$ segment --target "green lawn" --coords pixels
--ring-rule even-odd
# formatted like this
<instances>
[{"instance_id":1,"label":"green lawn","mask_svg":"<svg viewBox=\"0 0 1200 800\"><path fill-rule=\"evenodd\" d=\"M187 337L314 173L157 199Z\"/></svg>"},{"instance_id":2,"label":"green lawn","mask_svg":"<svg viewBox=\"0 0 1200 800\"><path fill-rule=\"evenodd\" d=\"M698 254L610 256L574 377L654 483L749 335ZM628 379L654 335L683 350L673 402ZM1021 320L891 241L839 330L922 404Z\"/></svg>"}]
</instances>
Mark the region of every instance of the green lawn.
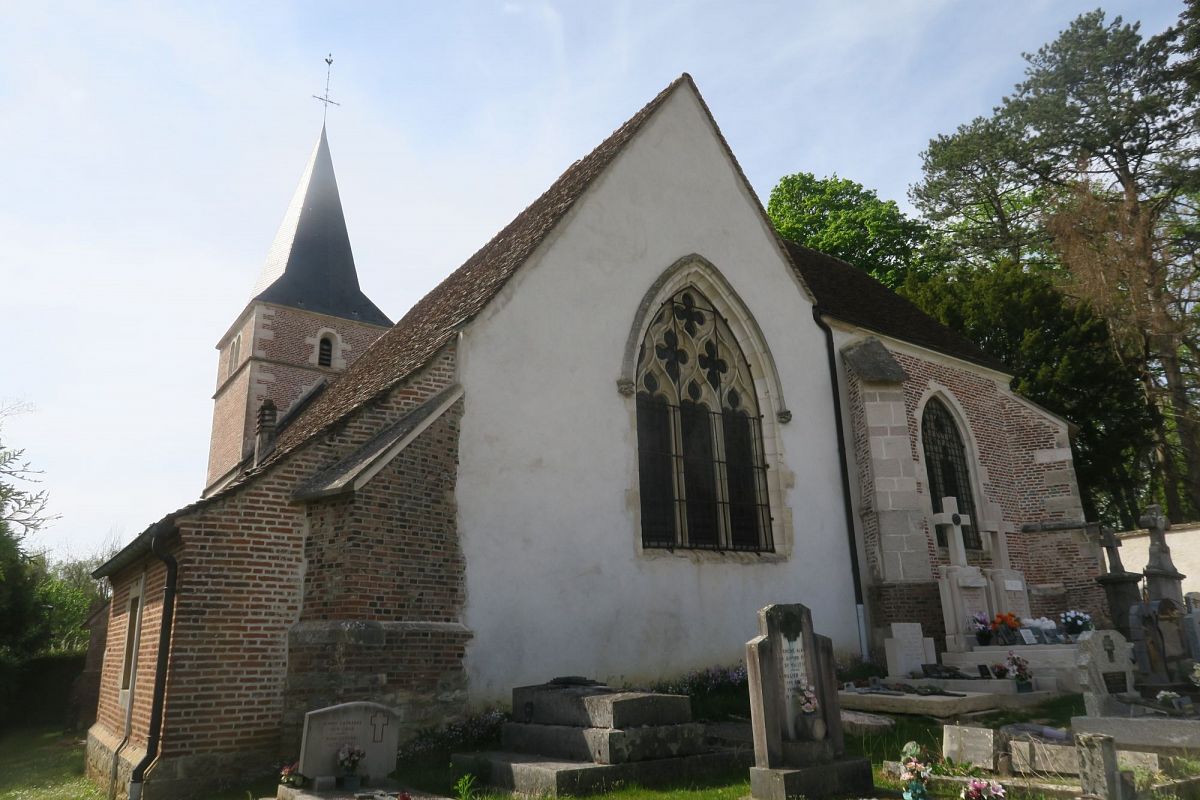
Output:
<instances>
[{"instance_id":1,"label":"green lawn","mask_svg":"<svg viewBox=\"0 0 1200 800\"><path fill-rule=\"evenodd\" d=\"M59 729L43 727L0 732L0 800L106 800L106 794L84 776L84 738L79 735L64 735ZM268 779L254 784L214 793L204 800L246 800L249 792L252 798L275 796L276 780Z\"/></svg>"},{"instance_id":2,"label":"green lawn","mask_svg":"<svg viewBox=\"0 0 1200 800\"><path fill-rule=\"evenodd\" d=\"M40 728L36 729L12 731L0 735L0 800L105 800L103 793L84 776L83 739L77 735L66 737L58 730Z\"/></svg>"}]
</instances>

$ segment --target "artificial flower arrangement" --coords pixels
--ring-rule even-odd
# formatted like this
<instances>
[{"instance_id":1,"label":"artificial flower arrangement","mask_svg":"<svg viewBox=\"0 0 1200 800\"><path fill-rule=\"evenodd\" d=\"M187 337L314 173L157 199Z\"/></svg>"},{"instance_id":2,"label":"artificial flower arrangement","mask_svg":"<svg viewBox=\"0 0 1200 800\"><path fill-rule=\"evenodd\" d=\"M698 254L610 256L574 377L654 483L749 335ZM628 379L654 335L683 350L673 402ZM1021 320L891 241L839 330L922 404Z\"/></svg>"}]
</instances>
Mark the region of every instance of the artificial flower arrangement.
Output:
<instances>
[{"instance_id":1,"label":"artificial flower arrangement","mask_svg":"<svg viewBox=\"0 0 1200 800\"><path fill-rule=\"evenodd\" d=\"M280 770L280 784L287 786L299 787L304 785L304 776L299 773L299 767L298 762L283 766Z\"/></svg>"},{"instance_id":2,"label":"artificial flower arrangement","mask_svg":"<svg viewBox=\"0 0 1200 800\"><path fill-rule=\"evenodd\" d=\"M969 623L973 628L976 639L981 646L987 646L992 640L991 621L985 612L977 612L967 619Z\"/></svg>"},{"instance_id":3,"label":"artificial flower arrangement","mask_svg":"<svg viewBox=\"0 0 1200 800\"><path fill-rule=\"evenodd\" d=\"M1021 621L1022 627L1033 629L1040 629L1044 631L1053 631L1057 629L1057 624L1052 620L1044 616L1039 618L1026 618Z\"/></svg>"},{"instance_id":4,"label":"artificial flower arrangement","mask_svg":"<svg viewBox=\"0 0 1200 800\"><path fill-rule=\"evenodd\" d=\"M988 800L992 798L1005 798L1005 791L1002 785L997 782L978 778L973 778L960 792L960 800Z\"/></svg>"},{"instance_id":5,"label":"artificial flower arrangement","mask_svg":"<svg viewBox=\"0 0 1200 800\"><path fill-rule=\"evenodd\" d=\"M1015 680L1027 682L1032 680L1032 673L1027 660L1019 656L1015 655L1013 651L1009 651L1004 665L1007 675Z\"/></svg>"},{"instance_id":6,"label":"artificial flower arrangement","mask_svg":"<svg viewBox=\"0 0 1200 800\"><path fill-rule=\"evenodd\" d=\"M1200 686L1200 662L1194 665L1193 671L1190 677L1193 684Z\"/></svg>"},{"instance_id":7,"label":"artificial flower arrangement","mask_svg":"<svg viewBox=\"0 0 1200 800\"><path fill-rule=\"evenodd\" d=\"M815 687L810 685L802 690L801 711L807 714L812 714L816 712L819 706L817 697Z\"/></svg>"},{"instance_id":8,"label":"artificial flower arrangement","mask_svg":"<svg viewBox=\"0 0 1200 800\"><path fill-rule=\"evenodd\" d=\"M1180 699L1181 695L1172 691L1164 690L1157 693L1155 700L1164 705L1172 706L1175 700Z\"/></svg>"},{"instance_id":9,"label":"artificial flower arrangement","mask_svg":"<svg viewBox=\"0 0 1200 800\"><path fill-rule=\"evenodd\" d=\"M337 763L346 775L355 775L359 763L365 756L365 750L357 745L346 744L338 751Z\"/></svg>"},{"instance_id":10,"label":"artificial flower arrangement","mask_svg":"<svg viewBox=\"0 0 1200 800\"><path fill-rule=\"evenodd\" d=\"M1013 614L1009 612L996 613L991 625L992 632L998 632L1002 630L1018 630L1021 626L1020 620Z\"/></svg>"},{"instance_id":11,"label":"artificial flower arrangement","mask_svg":"<svg viewBox=\"0 0 1200 800\"><path fill-rule=\"evenodd\" d=\"M1090 615L1085 612L1077 610L1070 610L1063 612L1060 616L1060 623L1068 635L1076 635L1084 631L1092 628L1092 619Z\"/></svg>"},{"instance_id":12,"label":"artificial flower arrangement","mask_svg":"<svg viewBox=\"0 0 1200 800\"><path fill-rule=\"evenodd\" d=\"M927 785L931 772L931 765L923 761L920 747L915 741L909 741L904 747L901 755L902 771L900 777L904 785L903 800L927 800L929 797Z\"/></svg>"}]
</instances>

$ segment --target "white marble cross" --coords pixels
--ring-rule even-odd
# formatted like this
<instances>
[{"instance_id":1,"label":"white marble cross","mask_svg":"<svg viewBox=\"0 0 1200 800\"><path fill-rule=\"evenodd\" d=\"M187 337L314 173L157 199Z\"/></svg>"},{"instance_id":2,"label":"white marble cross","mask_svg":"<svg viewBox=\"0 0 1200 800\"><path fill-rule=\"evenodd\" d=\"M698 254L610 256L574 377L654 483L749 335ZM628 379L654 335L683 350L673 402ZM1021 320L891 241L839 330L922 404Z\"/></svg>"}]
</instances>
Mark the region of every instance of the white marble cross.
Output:
<instances>
[{"instance_id":1,"label":"white marble cross","mask_svg":"<svg viewBox=\"0 0 1200 800\"><path fill-rule=\"evenodd\" d=\"M942 502L942 512L933 515L932 520L935 527L944 527L949 529L947 537L951 564L955 566L967 566L967 561L962 530L962 526L971 524L970 516L959 513L957 499L953 497L943 497Z\"/></svg>"}]
</instances>

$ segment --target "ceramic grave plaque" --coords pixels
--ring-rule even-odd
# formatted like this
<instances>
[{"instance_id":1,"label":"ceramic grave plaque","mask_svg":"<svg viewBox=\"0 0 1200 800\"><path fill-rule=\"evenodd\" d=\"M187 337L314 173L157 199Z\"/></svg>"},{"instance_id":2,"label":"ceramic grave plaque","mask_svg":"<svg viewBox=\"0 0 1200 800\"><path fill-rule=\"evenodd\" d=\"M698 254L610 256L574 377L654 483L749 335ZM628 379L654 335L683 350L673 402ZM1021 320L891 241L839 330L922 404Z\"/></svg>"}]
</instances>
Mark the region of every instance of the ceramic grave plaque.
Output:
<instances>
[{"instance_id":1,"label":"ceramic grave plaque","mask_svg":"<svg viewBox=\"0 0 1200 800\"><path fill-rule=\"evenodd\" d=\"M384 778L395 769L399 737L399 728L396 714L389 708L380 704L367 702L351 702L308 712L305 718L299 765L300 774L311 779L341 774L337 762L337 753L344 745L351 744L362 748L366 753L356 772L366 780Z\"/></svg>"},{"instance_id":2,"label":"ceramic grave plaque","mask_svg":"<svg viewBox=\"0 0 1200 800\"><path fill-rule=\"evenodd\" d=\"M920 623L891 623L891 637L884 641L888 675L897 678L907 678L915 671L920 673L924 664L937 663L936 650L932 638L924 637Z\"/></svg>"}]
</instances>

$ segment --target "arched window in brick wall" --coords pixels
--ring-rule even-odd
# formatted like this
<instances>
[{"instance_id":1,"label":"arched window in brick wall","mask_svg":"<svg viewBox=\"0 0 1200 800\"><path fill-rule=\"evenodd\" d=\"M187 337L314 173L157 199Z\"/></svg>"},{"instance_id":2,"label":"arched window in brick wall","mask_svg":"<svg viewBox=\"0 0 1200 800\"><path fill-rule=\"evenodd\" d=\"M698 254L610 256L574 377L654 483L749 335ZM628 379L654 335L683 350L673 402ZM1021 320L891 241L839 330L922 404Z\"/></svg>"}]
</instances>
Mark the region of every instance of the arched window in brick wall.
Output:
<instances>
[{"instance_id":1,"label":"arched window in brick wall","mask_svg":"<svg viewBox=\"0 0 1200 800\"><path fill-rule=\"evenodd\" d=\"M748 361L726 322L703 294L691 286L675 293L655 312L638 354L636 405L642 540L645 548L771 551L773 547L760 413Z\"/></svg>"},{"instance_id":2,"label":"arched window in brick wall","mask_svg":"<svg viewBox=\"0 0 1200 800\"><path fill-rule=\"evenodd\" d=\"M329 367L332 365L333 341L330 336L326 335L320 338L318 352L318 365L324 367Z\"/></svg>"},{"instance_id":3,"label":"arched window in brick wall","mask_svg":"<svg viewBox=\"0 0 1200 800\"><path fill-rule=\"evenodd\" d=\"M966 449L953 416L944 403L935 396L927 401L922 416L922 436L928 483L934 513L942 512L942 497L953 497L957 499L959 510L977 522L973 491ZM964 546L969 549L982 549L982 542L976 525L963 526ZM938 546L947 546L945 529L939 527L936 533Z\"/></svg>"}]
</instances>

